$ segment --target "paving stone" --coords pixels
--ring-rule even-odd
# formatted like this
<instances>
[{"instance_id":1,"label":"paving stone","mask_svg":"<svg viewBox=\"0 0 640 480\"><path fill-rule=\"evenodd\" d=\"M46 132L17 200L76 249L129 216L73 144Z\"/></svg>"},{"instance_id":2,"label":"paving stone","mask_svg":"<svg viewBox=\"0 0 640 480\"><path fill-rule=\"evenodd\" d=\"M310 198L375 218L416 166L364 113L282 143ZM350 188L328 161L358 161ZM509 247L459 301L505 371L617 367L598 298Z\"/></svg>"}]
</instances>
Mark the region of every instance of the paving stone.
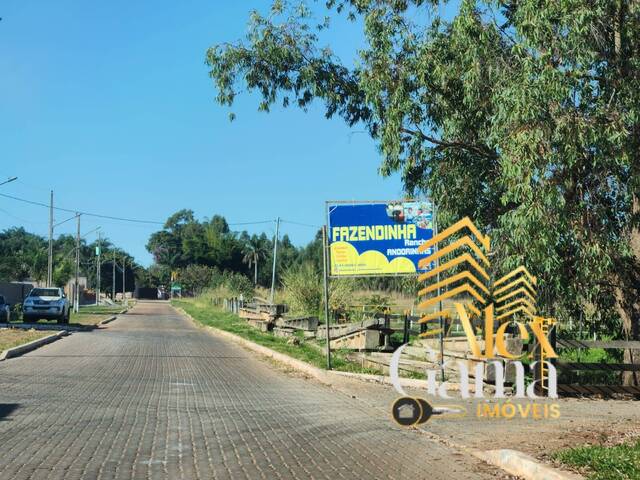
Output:
<instances>
[{"instance_id":1,"label":"paving stone","mask_svg":"<svg viewBox=\"0 0 640 480\"><path fill-rule=\"evenodd\" d=\"M390 418L381 416L378 410L317 383L282 372L235 345L212 337L194 326L165 303L142 303L104 329L77 333L21 357L0 363L0 389L4 412L10 403L19 406L0 420L0 479L273 479L317 479L496 478L491 468L418 434L395 427Z\"/></svg>"}]
</instances>

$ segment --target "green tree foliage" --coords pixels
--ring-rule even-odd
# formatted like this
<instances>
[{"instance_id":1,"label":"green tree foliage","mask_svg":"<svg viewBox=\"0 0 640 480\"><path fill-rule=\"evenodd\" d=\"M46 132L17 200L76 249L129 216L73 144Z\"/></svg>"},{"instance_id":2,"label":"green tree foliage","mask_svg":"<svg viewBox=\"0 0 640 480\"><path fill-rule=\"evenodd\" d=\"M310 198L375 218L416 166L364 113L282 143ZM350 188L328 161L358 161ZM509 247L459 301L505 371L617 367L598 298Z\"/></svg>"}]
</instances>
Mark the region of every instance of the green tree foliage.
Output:
<instances>
[{"instance_id":1,"label":"green tree foliage","mask_svg":"<svg viewBox=\"0 0 640 480\"><path fill-rule=\"evenodd\" d=\"M154 255L155 265L163 268L167 271L183 269L191 265L203 265L215 268L222 272L232 272L244 274L256 280L255 284L267 287L271 285L273 254L273 240L264 233L260 235L250 235L246 232L239 233L231 231L225 219L217 214L210 220L197 221L191 210L182 210L169 217L162 231L152 233L147 245L147 250ZM283 271L293 265L313 256L310 250L296 248L285 233L278 243L278 272ZM280 283L279 273L276 277L276 284ZM258 265L265 266L258 269Z\"/></svg>"},{"instance_id":2,"label":"green tree foliage","mask_svg":"<svg viewBox=\"0 0 640 480\"><path fill-rule=\"evenodd\" d=\"M22 281L27 280L46 281L47 277L48 251L48 242L45 238L28 232L23 228L12 228L0 233L0 281ZM53 241L53 283L57 286L63 286L75 276L75 262L76 240L73 235L61 235ZM101 277L101 288L103 292L111 292L112 286L112 260L114 250L117 256L117 265L121 268L123 255L127 257L126 281L129 292L133 289L135 284L134 275L142 269L135 264L130 256L120 249L116 249L106 238L101 241L102 254ZM95 286L97 276L95 250L97 242L88 245L83 238L80 244L80 276L87 277L89 286ZM121 291L122 279L121 270L117 270L116 281L116 290Z\"/></svg>"},{"instance_id":3,"label":"green tree foliage","mask_svg":"<svg viewBox=\"0 0 640 480\"><path fill-rule=\"evenodd\" d=\"M217 273L217 269L204 265L192 264L179 271L178 279L182 286L184 293L192 295L199 295L205 288L210 287L213 281L213 277Z\"/></svg>"},{"instance_id":4,"label":"green tree foliage","mask_svg":"<svg viewBox=\"0 0 640 480\"><path fill-rule=\"evenodd\" d=\"M230 232L226 221L221 216L214 216L211 220L197 221L194 217L193 210L182 210L169 217L162 230L152 234L147 245L148 251L153 254L156 263L167 266L173 269L185 267L191 264L200 264L218 268L222 270L230 269L235 271L243 269L242 262L242 246L234 233Z\"/></svg>"},{"instance_id":5,"label":"green tree foliage","mask_svg":"<svg viewBox=\"0 0 640 480\"><path fill-rule=\"evenodd\" d=\"M171 278L171 269L169 266L155 263L149 267L141 271L139 277L137 277L137 285L144 287L157 287L162 285L166 286L170 284Z\"/></svg>"},{"instance_id":6,"label":"green tree foliage","mask_svg":"<svg viewBox=\"0 0 640 480\"><path fill-rule=\"evenodd\" d=\"M319 230L316 234L313 240L299 251L298 261L301 263L311 263L317 271L322 272L323 268L322 235L322 230Z\"/></svg>"},{"instance_id":7,"label":"green tree foliage","mask_svg":"<svg viewBox=\"0 0 640 480\"><path fill-rule=\"evenodd\" d=\"M29 233L23 228L11 228L0 233L0 280L5 281L17 281L29 279L38 280L46 279L47 271L47 244L42 237Z\"/></svg>"},{"instance_id":8,"label":"green tree foliage","mask_svg":"<svg viewBox=\"0 0 640 480\"><path fill-rule=\"evenodd\" d=\"M328 47L320 46L318 30L327 28L327 21L316 22L306 6L289 7L286 2L277 0L268 15L252 14L246 40L210 47L206 58L221 104L232 105L238 90L256 91L261 97L259 108L266 111L276 102L306 108L315 98L324 104L327 117L338 115L349 125L360 125L375 139L382 155L381 173L401 172L408 192L425 191L438 202L440 219L446 224L468 215L494 238L494 263L503 273L523 263L539 277L542 312L565 320L589 312L599 312L586 320L592 325L639 341L640 337L640 200L640 3L623 1L551 0L462 1L456 5L434 0L328 0L329 15L347 15L362 27L366 43L353 67L341 62Z\"/></svg>"},{"instance_id":9,"label":"green tree foliage","mask_svg":"<svg viewBox=\"0 0 640 480\"><path fill-rule=\"evenodd\" d=\"M242 251L243 255L242 261L247 265L250 270L253 269L254 286L257 286L258 282L258 266L265 258L269 254L265 247L265 243L257 236L249 237L244 240L244 246Z\"/></svg>"}]
</instances>

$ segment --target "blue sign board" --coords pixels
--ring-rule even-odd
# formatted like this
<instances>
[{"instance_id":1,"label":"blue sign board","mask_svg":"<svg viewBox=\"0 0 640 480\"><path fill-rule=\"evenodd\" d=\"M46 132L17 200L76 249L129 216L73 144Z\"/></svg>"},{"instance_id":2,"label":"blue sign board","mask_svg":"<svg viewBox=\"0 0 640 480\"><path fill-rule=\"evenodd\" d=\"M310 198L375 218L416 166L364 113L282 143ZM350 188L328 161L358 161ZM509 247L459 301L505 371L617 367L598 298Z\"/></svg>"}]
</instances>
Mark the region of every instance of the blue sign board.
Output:
<instances>
[{"instance_id":1,"label":"blue sign board","mask_svg":"<svg viewBox=\"0 0 640 480\"><path fill-rule=\"evenodd\" d=\"M415 274L420 272L418 261L430 252L418 253L418 247L433 236L433 205L428 201L401 201L358 203L328 203L328 239L330 247L330 276L369 276Z\"/></svg>"}]
</instances>

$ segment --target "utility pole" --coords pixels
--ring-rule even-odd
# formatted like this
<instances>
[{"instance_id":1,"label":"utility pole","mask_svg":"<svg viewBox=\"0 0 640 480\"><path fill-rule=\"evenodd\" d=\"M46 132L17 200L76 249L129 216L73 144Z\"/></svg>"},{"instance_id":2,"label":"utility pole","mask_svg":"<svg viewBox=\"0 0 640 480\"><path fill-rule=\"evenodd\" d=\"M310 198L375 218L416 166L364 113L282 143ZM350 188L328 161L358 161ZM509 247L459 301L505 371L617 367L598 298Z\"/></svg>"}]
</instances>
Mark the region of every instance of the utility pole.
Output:
<instances>
[{"instance_id":1,"label":"utility pole","mask_svg":"<svg viewBox=\"0 0 640 480\"><path fill-rule=\"evenodd\" d=\"M126 266L126 256L123 255L122 272L122 294L123 298L122 299L123 305L127 306L126 305L126 297L125 284L126 276L125 278Z\"/></svg>"},{"instance_id":2,"label":"utility pole","mask_svg":"<svg viewBox=\"0 0 640 480\"><path fill-rule=\"evenodd\" d=\"M101 267L101 233L99 230L98 235L97 258L97 274L96 297L96 306L99 305L100 290L101 284L101 271L100 273Z\"/></svg>"},{"instance_id":3,"label":"utility pole","mask_svg":"<svg viewBox=\"0 0 640 480\"><path fill-rule=\"evenodd\" d=\"M74 301L74 312L78 314L79 308L79 279L80 257L80 234L81 230L80 223L80 214L76 213L77 223L76 246L75 271L75 278Z\"/></svg>"},{"instance_id":4,"label":"utility pole","mask_svg":"<svg viewBox=\"0 0 640 480\"><path fill-rule=\"evenodd\" d=\"M113 253L112 272L112 290L111 298L115 303L115 291L116 265L116 254L115 249Z\"/></svg>"},{"instance_id":5,"label":"utility pole","mask_svg":"<svg viewBox=\"0 0 640 480\"><path fill-rule=\"evenodd\" d=\"M276 221L276 227L274 239L273 265L272 268L272 279L270 297L270 303L272 304L274 303L275 285L276 271L277 253L277 249L279 233L280 217L278 217Z\"/></svg>"},{"instance_id":6,"label":"utility pole","mask_svg":"<svg viewBox=\"0 0 640 480\"><path fill-rule=\"evenodd\" d=\"M50 192L50 201L49 224L49 231L48 254L48 259L47 282L47 286L52 287L53 252L53 223L54 219L53 214L53 189Z\"/></svg>"}]
</instances>

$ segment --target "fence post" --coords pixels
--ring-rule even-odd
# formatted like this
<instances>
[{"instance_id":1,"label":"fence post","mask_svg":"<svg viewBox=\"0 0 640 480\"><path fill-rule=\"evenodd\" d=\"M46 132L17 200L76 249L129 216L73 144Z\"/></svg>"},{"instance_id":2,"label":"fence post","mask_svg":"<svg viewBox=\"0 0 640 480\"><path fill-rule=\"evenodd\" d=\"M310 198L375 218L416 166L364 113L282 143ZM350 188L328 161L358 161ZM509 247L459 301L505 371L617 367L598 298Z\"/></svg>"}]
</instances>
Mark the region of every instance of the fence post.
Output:
<instances>
[{"instance_id":1,"label":"fence post","mask_svg":"<svg viewBox=\"0 0 640 480\"><path fill-rule=\"evenodd\" d=\"M390 324L390 318L388 313L384 313L384 327L385 331L384 336L384 346L386 350L390 345L390 336L389 332Z\"/></svg>"},{"instance_id":2,"label":"fence post","mask_svg":"<svg viewBox=\"0 0 640 480\"><path fill-rule=\"evenodd\" d=\"M405 312L404 319L403 341L403 344L405 344L409 342L409 341L410 319L408 313Z\"/></svg>"}]
</instances>

